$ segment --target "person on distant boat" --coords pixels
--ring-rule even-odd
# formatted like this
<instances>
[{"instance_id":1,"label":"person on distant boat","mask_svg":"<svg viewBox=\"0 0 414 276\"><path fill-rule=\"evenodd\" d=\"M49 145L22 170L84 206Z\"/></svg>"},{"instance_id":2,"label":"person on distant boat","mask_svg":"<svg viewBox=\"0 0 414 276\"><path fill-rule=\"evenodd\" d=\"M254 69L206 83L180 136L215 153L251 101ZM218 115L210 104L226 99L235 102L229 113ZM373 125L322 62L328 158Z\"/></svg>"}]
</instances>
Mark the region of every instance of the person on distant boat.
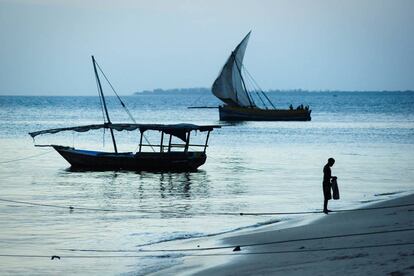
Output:
<instances>
[{"instance_id":1,"label":"person on distant boat","mask_svg":"<svg viewBox=\"0 0 414 276\"><path fill-rule=\"evenodd\" d=\"M293 108L292 104L290 104L289 109L292 110L293 110Z\"/></svg>"},{"instance_id":2,"label":"person on distant boat","mask_svg":"<svg viewBox=\"0 0 414 276\"><path fill-rule=\"evenodd\" d=\"M335 158L329 158L327 164L324 166L323 171L323 184L324 204L323 211L326 215L327 213L332 210L328 210L328 200L332 200L331 189L331 180L333 179L337 179L337 177L336 176L332 176L331 169L335 162Z\"/></svg>"}]
</instances>

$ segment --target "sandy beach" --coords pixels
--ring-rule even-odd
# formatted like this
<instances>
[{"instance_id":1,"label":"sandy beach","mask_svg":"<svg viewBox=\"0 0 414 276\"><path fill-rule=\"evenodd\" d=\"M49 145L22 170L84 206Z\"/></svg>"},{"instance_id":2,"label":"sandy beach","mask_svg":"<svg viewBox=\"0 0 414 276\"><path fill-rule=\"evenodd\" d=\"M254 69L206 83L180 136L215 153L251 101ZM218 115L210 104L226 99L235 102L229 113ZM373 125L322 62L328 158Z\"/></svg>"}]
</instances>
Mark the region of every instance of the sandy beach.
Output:
<instances>
[{"instance_id":1,"label":"sandy beach","mask_svg":"<svg viewBox=\"0 0 414 276\"><path fill-rule=\"evenodd\" d=\"M385 206L406 205L414 203L414 195L412 194L374 204L368 207L381 207L376 209L331 213L314 220L308 224L282 229L277 224L269 227L258 229L249 233L235 234L220 241L225 245L241 245L241 251L233 253L231 248L198 252L191 253L209 256L186 257L183 264L155 273L159 275L288 275L414 275L414 205L390 208L381 208ZM196 244L204 244L199 241L186 241L185 247L190 248ZM261 243L263 245L242 246ZM219 239L217 236L209 239Z\"/></svg>"}]
</instances>

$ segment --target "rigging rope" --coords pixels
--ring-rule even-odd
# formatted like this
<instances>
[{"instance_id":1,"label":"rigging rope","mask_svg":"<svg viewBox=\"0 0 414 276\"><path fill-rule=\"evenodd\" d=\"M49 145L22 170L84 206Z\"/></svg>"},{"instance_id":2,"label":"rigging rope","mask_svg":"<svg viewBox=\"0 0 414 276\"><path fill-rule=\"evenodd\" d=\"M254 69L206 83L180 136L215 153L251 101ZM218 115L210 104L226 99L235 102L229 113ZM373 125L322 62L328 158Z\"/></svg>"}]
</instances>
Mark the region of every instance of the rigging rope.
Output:
<instances>
[{"instance_id":1,"label":"rigging rope","mask_svg":"<svg viewBox=\"0 0 414 276\"><path fill-rule=\"evenodd\" d=\"M98 68L110 86L112 90L120 102L122 107L123 107L126 112L131 120L134 122L132 123L136 123L136 121L133 117L129 110L124 103L120 97L103 71L97 62L95 61L96 64ZM144 134L142 134L144 138L153 151L155 152L155 150L147 138Z\"/></svg>"},{"instance_id":2,"label":"rigging rope","mask_svg":"<svg viewBox=\"0 0 414 276\"><path fill-rule=\"evenodd\" d=\"M103 118L103 122L106 123L106 119L104 111L104 107L103 100L100 95L99 93L99 97L101 109ZM102 145L104 149L105 146L105 128L103 128ZM97 89L99 92L99 86L97 77L96 79L95 77ZM95 60L95 64L97 64L96 62Z\"/></svg>"},{"instance_id":3,"label":"rigging rope","mask_svg":"<svg viewBox=\"0 0 414 276\"><path fill-rule=\"evenodd\" d=\"M104 109L103 101L100 95L99 97L101 108L103 118L103 122L106 123L106 119L104 111ZM95 77L97 89L99 92L99 86L97 77L96 79Z\"/></svg>"},{"instance_id":4,"label":"rigging rope","mask_svg":"<svg viewBox=\"0 0 414 276\"><path fill-rule=\"evenodd\" d=\"M273 108L276 109L276 108L271 101L258 84L253 77L249 72L245 66L243 66L244 71L248 74L247 75L253 82L258 88L259 90L268 101Z\"/></svg>"},{"instance_id":5,"label":"rigging rope","mask_svg":"<svg viewBox=\"0 0 414 276\"><path fill-rule=\"evenodd\" d=\"M265 103L257 90L254 86L254 83L250 80L252 79L246 78L246 80L250 86L251 86L253 91L255 92L257 96L260 100L265 108L266 109L268 109L267 105ZM243 66L242 65L243 73L246 73L246 68Z\"/></svg>"},{"instance_id":6,"label":"rigging rope","mask_svg":"<svg viewBox=\"0 0 414 276\"><path fill-rule=\"evenodd\" d=\"M237 69L240 76L241 81L244 88L244 90L248 99L249 103L252 108L256 106L256 105L251 95L248 94L250 94L247 90L242 73L241 69L238 63L238 62L243 66L242 62L240 62L234 54L233 52L232 55ZM237 98L237 93L236 95ZM237 90L235 91L237 92Z\"/></svg>"}]
</instances>

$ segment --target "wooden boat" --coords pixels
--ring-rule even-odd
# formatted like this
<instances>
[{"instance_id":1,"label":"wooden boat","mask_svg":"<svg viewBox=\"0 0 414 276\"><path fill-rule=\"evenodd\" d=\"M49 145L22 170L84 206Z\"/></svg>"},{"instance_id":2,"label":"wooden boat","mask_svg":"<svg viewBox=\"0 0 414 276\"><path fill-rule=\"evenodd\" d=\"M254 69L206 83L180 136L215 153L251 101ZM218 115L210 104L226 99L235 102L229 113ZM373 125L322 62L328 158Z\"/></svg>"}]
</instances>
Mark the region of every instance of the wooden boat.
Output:
<instances>
[{"instance_id":1,"label":"wooden boat","mask_svg":"<svg viewBox=\"0 0 414 276\"><path fill-rule=\"evenodd\" d=\"M70 127L43 130L29 133L33 140L37 135L52 134L64 131L86 132L92 130L105 129L109 129L114 147L114 152L108 152L78 149L60 145L35 145L38 146L49 146L54 148L64 159L70 163L73 169L88 170L122 170L145 171L195 171L206 162L206 150L208 146L208 141L211 131L221 126L217 125L206 125L202 126L191 124L137 124L128 110L128 113L135 123L125 124L115 124L111 122L105 100L97 69L97 63L92 55L92 60L98 87L100 99L105 115L103 124L98 124ZM136 153L130 152L118 152L114 131L139 131L140 135L139 149ZM147 143L143 143L143 139L147 131L158 131L161 135L160 144L156 145L149 143L147 139ZM190 134L195 131L206 132L205 144L198 145L190 144ZM178 137L180 142L172 143L172 137ZM121 103L124 108L127 108L117 94L116 94ZM164 135L168 136L168 144L164 140ZM145 148L151 148L153 151L145 151ZM200 150L193 150L194 146Z\"/></svg>"},{"instance_id":2,"label":"wooden boat","mask_svg":"<svg viewBox=\"0 0 414 276\"><path fill-rule=\"evenodd\" d=\"M243 65L243 59L251 31L246 36L237 46L224 65L219 75L214 82L212 86L212 93L225 104L219 107L219 112L220 120L227 121L311 121L311 111L308 106L299 105L295 110L291 105L289 109L281 109L277 108L263 91L258 86L256 82L247 71ZM246 84L247 79L255 90L249 91ZM242 72L245 72L250 79L243 76Z\"/></svg>"},{"instance_id":3,"label":"wooden boat","mask_svg":"<svg viewBox=\"0 0 414 276\"><path fill-rule=\"evenodd\" d=\"M286 109L272 109L250 108L241 107L226 105L222 106L219 106L219 112L220 120L225 121L310 121L311 119L310 115L311 111L306 109L294 109L290 110Z\"/></svg>"}]
</instances>

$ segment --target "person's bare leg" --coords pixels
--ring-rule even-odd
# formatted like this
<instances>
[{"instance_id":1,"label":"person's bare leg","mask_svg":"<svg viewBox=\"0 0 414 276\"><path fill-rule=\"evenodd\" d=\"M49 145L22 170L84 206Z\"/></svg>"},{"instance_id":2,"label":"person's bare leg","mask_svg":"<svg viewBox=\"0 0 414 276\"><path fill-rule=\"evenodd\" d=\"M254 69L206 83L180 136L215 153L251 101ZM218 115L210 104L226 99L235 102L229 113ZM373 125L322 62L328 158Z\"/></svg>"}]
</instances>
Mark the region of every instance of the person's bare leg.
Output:
<instances>
[{"instance_id":1,"label":"person's bare leg","mask_svg":"<svg viewBox=\"0 0 414 276\"><path fill-rule=\"evenodd\" d=\"M328 214L328 208L327 210L328 200L326 199L324 199L324 205L323 212L326 214Z\"/></svg>"}]
</instances>

